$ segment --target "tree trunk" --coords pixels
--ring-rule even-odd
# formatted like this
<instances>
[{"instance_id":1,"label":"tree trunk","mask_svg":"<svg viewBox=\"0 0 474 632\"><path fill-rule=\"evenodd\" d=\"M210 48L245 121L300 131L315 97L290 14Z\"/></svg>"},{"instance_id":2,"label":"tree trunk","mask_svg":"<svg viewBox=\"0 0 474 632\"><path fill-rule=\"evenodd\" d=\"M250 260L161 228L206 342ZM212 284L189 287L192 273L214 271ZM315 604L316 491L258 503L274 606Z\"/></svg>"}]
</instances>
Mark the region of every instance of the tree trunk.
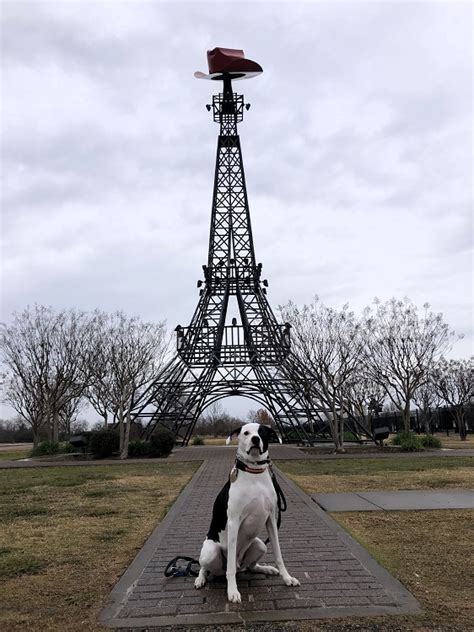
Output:
<instances>
[{"instance_id":1,"label":"tree trunk","mask_svg":"<svg viewBox=\"0 0 474 632\"><path fill-rule=\"evenodd\" d=\"M124 432L123 443L120 454L120 459L128 459L128 451L130 435L131 421L130 414L129 410L126 415Z\"/></svg>"},{"instance_id":2,"label":"tree trunk","mask_svg":"<svg viewBox=\"0 0 474 632\"><path fill-rule=\"evenodd\" d=\"M344 443L344 429L345 427L343 415L342 410L339 416L339 426L340 446L340 452L344 453L345 452Z\"/></svg>"},{"instance_id":3,"label":"tree trunk","mask_svg":"<svg viewBox=\"0 0 474 632\"><path fill-rule=\"evenodd\" d=\"M46 417L45 421L45 425L47 433L47 440L51 442L52 440L53 442L53 431L50 414L49 416L49 413Z\"/></svg>"},{"instance_id":4,"label":"tree trunk","mask_svg":"<svg viewBox=\"0 0 474 632\"><path fill-rule=\"evenodd\" d=\"M467 441L467 431L465 421L464 410L462 405L456 407L455 412L457 425L461 441Z\"/></svg>"},{"instance_id":5,"label":"tree trunk","mask_svg":"<svg viewBox=\"0 0 474 632\"><path fill-rule=\"evenodd\" d=\"M410 398L407 396L405 403L405 405L403 411L403 418L404 428L405 432L410 432Z\"/></svg>"},{"instance_id":6,"label":"tree trunk","mask_svg":"<svg viewBox=\"0 0 474 632\"><path fill-rule=\"evenodd\" d=\"M39 432L39 429L35 424L32 428L33 432L33 443L35 449L38 445L40 440Z\"/></svg>"},{"instance_id":7,"label":"tree trunk","mask_svg":"<svg viewBox=\"0 0 474 632\"><path fill-rule=\"evenodd\" d=\"M123 448L124 442L124 426L123 413L123 409L121 405L118 410L118 414L117 414L119 426L119 441L120 439L119 448L121 454Z\"/></svg>"},{"instance_id":8,"label":"tree trunk","mask_svg":"<svg viewBox=\"0 0 474 632\"><path fill-rule=\"evenodd\" d=\"M52 426L52 438L53 442L58 442L59 440L59 416L58 412L55 408L53 411L52 420L53 421Z\"/></svg>"},{"instance_id":9,"label":"tree trunk","mask_svg":"<svg viewBox=\"0 0 474 632\"><path fill-rule=\"evenodd\" d=\"M325 414L328 421L335 448L335 452L339 454L342 450L342 447L340 443L339 433L338 428L337 417L335 417L326 412Z\"/></svg>"},{"instance_id":10,"label":"tree trunk","mask_svg":"<svg viewBox=\"0 0 474 632\"><path fill-rule=\"evenodd\" d=\"M424 409L422 413L423 415L425 434L431 434L430 413L430 409L428 408L429 409Z\"/></svg>"},{"instance_id":11,"label":"tree trunk","mask_svg":"<svg viewBox=\"0 0 474 632\"><path fill-rule=\"evenodd\" d=\"M108 414L106 410L103 414L104 425L104 429L107 430L108 428Z\"/></svg>"}]
</instances>

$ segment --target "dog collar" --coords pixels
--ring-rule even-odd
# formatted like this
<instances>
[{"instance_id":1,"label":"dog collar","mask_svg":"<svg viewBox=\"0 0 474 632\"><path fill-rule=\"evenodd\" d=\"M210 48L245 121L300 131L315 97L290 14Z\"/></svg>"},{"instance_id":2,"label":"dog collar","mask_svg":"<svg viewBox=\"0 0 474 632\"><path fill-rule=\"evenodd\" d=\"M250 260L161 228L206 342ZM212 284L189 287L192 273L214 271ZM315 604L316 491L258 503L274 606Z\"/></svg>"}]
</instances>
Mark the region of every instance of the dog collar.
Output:
<instances>
[{"instance_id":1,"label":"dog collar","mask_svg":"<svg viewBox=\"0 0 474 632\"><path fill-rule=\"evenodd\" d=\"M256 474L263 473L267 468L265 467L261 468L257 468L251 467L242 461L236 458L235 467L239 470L244 471L249 473ZM269 459L268 460L260 461L255 463L255 465L261 465L270 463Z\"/></svg>"},{"instance_id":2,"label":"dog collar","mask_svg":"<svg viewBox=\"0 0 474 632\"><path fill-rule=\"evenodd\" d=\"M249 459L248 459L240 453L237 453L236 458L236 462L238 461L250 467L269 464L271 463L271 460L267 458L267 459L262 460L258 461L253 461Z\"/></svg>"}]
</instances>

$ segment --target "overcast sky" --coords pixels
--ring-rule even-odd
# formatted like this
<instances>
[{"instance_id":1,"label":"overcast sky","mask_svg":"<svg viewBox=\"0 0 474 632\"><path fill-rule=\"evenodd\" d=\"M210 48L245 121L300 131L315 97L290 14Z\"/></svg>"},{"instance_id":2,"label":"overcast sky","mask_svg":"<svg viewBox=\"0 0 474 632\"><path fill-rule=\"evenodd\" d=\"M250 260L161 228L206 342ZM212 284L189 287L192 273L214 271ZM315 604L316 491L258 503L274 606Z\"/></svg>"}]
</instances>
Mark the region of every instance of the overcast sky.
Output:
<instances>
[{"instance_id":1,"label":"overcast sky","mask_svg":"<svg viewBox=\"0 0 474 632\"><path fill-rule=\"evenodd\" d=\"M348 303L358 311L374 299L408 296L420 306L427 300L465 338L452 350L455 358L472 353L472 4L447 2L164 3L156 2L2 2L2 255L1 318L8 321L12 312L35 302L60 308L120 310L147 320L167 320L170 327L187 324L198 300L196 282L206 261L217 129L206 109L216 85L193 77L194 70L207 71L206 50L219 46L242 49L265 69L261 77L234 84L252 105L240 129L257 258L270 282L268 297L274 307L287 301L309 302L316 293L331 307Z\"/></svg>"}]
</instances>

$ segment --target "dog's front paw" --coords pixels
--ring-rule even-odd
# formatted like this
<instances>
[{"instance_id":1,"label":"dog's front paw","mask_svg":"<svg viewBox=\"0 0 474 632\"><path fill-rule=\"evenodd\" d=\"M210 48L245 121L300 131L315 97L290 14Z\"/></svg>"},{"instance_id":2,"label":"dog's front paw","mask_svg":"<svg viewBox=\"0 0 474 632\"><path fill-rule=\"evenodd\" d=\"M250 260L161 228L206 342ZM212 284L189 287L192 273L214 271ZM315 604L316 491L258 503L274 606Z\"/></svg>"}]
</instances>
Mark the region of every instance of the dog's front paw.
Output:
<instances>
[{"instance_id":1,"label":"dog's front paw","mask_svg":"<svg viewBox=\"0 0 474 632\"><path fill-rule=\"evenodd\" d=\"M237 603L241 603L241 597L240 592L236 589L228 589L228 599L230 602Z\"/></svg>"},{"instance_id":2,"label":"dog's front paw","mask_svg":"<svg viewBox=\"0 0 474 632\"><path fill-rule=\"evenodd\" d=\"M197 589L199 589L203 587L206 583L206 579L205 575L203 578L200 574L196 579L194 583L194 587Z\"/></svg>"},{"instance_id":3,"label":"dog's front paw","mask_svg":"<svg viewBox=\"0 0 474 632\"><path fill-rule=\"evenodd\" d=\"M292 577L288 575L288 576L284 578L284 581L287 586L298 586L300 585L300 581L294 577Z\"/></svg>"}]
</instances>

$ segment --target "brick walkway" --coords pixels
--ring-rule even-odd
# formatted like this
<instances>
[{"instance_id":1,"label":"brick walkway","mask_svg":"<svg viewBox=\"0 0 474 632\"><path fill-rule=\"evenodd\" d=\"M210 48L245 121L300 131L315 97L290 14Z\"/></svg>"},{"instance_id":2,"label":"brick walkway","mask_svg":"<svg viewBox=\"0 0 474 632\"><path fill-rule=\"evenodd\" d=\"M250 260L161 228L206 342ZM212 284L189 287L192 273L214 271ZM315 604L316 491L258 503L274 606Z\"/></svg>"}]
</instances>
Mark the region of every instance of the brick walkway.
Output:
<instances>
[{"instance_id":1,"label":"brick walkway","mask_svg":"<svg viewBox=\"0 0 474 632\"><path fill-rule=\"evenodd\" d=\"M198 558L202 542L209 526L214 498L227 479L236 449L224 448L199 448L176 452L170 460L192 460L197 454L206 459L165 518L151 536L111 593L107 607L102 611L101 621L112 628L143 628L152 626L237 623L260 621L291 621L332 617L415 613L420 611L415 599L359 545L305 494L278 471L278 477L288 502L288 511L283 514L280 537L283 555L289 572L301 581L300 587L286 587L280 578L249 574L238 574L238 586L242 596L242 604L228 604L226 596L226 583L222 580L211 581L200 591L193 589L194 578L165 578L163 572L168 562L179 554ZM272 449L281 458L285 448ZM271 548L265 557L272 564Z\"/></svg>"}]
</instances>

